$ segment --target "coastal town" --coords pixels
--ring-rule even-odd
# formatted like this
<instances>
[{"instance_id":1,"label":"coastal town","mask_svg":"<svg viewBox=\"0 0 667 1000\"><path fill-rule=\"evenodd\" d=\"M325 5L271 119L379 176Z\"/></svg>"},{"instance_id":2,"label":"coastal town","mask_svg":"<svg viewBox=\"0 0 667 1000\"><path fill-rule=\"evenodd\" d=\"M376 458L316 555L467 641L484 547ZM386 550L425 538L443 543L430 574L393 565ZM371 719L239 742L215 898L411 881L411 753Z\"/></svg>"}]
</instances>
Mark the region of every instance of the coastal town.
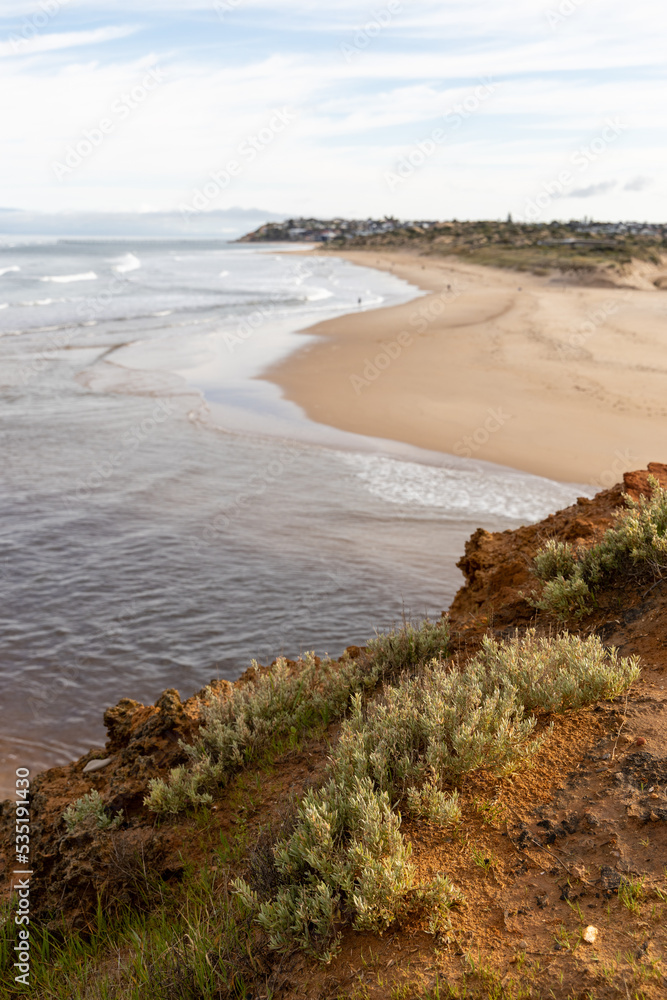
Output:
<instances>
[{"instance_id":1,"label":"coastal town","mask_svg":"<svg viewBox=\"0 0 667 1000\"><path fill-rule=\"evenodd\" d=\"M658 242L667 241L667 224L634 221L614 222L596 222L591 219L575 220L545 224L515 222L509 215L507 220L469 222L426 220L399 220L393 217L360 220L337 218L327 220L312 218L294 218L279 222L268 222L241 238L240 242L283 241L328 243L334 241L347 241L360 238L377 237L399 233L421 235L427 234L484 232L499 241L511 231L518 237L539 239L555 232L560 234L564 231L570 235L561 237L563 241L578 242L583 238L599 237L610 238L640 237Z\"/></svg>"}]
</instances>

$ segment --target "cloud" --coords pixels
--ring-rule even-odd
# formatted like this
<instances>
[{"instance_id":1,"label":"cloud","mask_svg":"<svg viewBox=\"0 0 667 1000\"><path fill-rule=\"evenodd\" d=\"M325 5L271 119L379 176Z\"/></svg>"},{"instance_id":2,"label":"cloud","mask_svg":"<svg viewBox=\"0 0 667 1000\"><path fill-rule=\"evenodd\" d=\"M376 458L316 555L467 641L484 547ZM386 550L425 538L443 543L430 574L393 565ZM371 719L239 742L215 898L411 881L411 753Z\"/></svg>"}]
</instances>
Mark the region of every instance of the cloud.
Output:
<instances>
[{"instance_id":1,"label":"cloud","mask_svg":"<svg viewBox=\"0 0 667 1000\"><path fill-rule=\"evenodd\" d=\"M617 180L612 180L590 185L586 187L573 189L565 197L572 198L585 198L596 197L611 191L617 186Z\"/></svg>"},{"instance_id":2,"label":"cloud","mask_svg":"<svg viewBox=\"0 0 667 1000\"><path fill-rule=\"evenodd\" d=\"M21 28L7 39L0 42L0 57L33 55L84 46L91 46L128 37L140 29L135 26L110 26L97 29L72 32L52 33L25 37L21 32Z\"/></svg>"},{"instance_id":3,"label":"cloud","mask_svg":"<svg viewBox=\"0 0 667 1000\"><path fill-rule=\"evenodd\" d=\"M653 184L653 179L645 177L639 176L627 181L623 188L624 191L639 192L643 191Z\"/></svg>"}]
</instances>

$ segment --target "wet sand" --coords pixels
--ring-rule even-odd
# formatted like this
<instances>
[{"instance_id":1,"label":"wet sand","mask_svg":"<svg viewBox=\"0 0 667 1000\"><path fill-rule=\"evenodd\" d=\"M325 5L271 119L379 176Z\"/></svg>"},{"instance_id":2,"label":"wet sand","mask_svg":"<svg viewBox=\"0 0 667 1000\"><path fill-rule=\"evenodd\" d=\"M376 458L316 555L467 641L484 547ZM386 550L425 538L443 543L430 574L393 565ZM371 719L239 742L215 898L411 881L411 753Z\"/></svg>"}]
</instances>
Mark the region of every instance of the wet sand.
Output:
<instances>
[{"instance_id":1,"label":"wet sand","mask_svg":"<svg viewBox=\"0 0 667 1000\"><path fill-rule=\"evenodd\" d=\"M405 305L357 313L330 320L303 332L318 339L274 366L264 375L281 386L286 397L303 407L310 419L349 431L394 440L465 457L476 457L562 481L611 485L627 470L667 459L667 293L652 285L660 270L643 264L609 287L590 287L554 278L473 265L453 258L430 259L400 252L368 250L336 254L351 262L390 271L428 293Z\"/></svg>"}]
</instances>

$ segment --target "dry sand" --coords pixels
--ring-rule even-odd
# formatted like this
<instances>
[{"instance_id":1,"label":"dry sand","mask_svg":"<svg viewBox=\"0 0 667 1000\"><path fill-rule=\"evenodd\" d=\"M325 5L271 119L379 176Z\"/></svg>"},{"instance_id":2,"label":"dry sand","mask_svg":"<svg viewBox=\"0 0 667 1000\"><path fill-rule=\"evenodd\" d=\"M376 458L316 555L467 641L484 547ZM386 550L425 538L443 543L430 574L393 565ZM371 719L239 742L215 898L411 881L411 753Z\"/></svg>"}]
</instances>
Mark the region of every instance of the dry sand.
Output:
<instances>
[{"instance_id":1,"label":"dry sand","mask_svg":"<svg viewBox=\"0 0 667 1000\"><path fill-rule=\"evenodd\" d=\"M267 372L311 419L349 431L395 440L446 453L479 458L563 481L611 485L624 471L667 460L667 291L659 291L652 282L666 270L638 264L619 286L587 287L557 279L468 264L453 258L431 259L400 252L370 250L336 254L350 262L391 271L429 293L405 305L348 315L308 329L319 338Z\"/></svg>"}]
</instances>

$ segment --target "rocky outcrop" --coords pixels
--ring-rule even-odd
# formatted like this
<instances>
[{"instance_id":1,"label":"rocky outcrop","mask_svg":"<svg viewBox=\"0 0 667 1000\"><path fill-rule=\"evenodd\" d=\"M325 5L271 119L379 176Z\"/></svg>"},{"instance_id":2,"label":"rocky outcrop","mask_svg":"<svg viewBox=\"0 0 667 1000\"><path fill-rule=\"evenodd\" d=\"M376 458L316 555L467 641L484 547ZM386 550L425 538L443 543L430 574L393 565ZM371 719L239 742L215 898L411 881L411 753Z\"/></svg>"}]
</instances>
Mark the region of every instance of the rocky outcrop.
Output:
<instances>
[{"instance_id":1,"label":"rocky outcrop","mask_svg":"<svg viewBox=\"0 0 667 1000\"><path fill-rule=\"evenodd\" d=\"M531 571L532 561L538 549L551 538L577 545L588 546L598 540L613 523L615 513L624 507L626 495L636 500L641 495L650 495L649 477L654 476L663 487L667 487L667 465L651 462L647 469L625 474L623 483L600 493L592 499L580 498L575 504L548 517L537 524L503 532L491 533L479 528L466 544L464 557L457 564L465 576L466 584L458 591L450 610L453 625L462 625L472 618L485 617L488 624L499 627L524 624L534 617L534 611L524 595L529 595L536 583Z\"/></svg>"},{"instance_id":2,"label":"rocky outcrop","mask_svg":"<svg viewBox=\"0 0 667 1000\"><path fill-rule=\"evenodd\" d=\"M168 838L156 831L142 804L150 777L163 775L186 758L179 741L188 741L200 718L203 691L182 703L176 690L167 690L152 707L125 698L103 714L109 738L104 748L94 748L79 760L67 766L54 768L36 777L32 787L31 814L31 854L34 872L31 887L32 915L37 919L43 918L49 927L58 923L64 906L70 925L84 927L96 908L98 895L103 901L112 899L116 905L132 901L141 889L137 880L147 865L157 878L173 875L174 865ZM69 834L62 818L66 806L97 789L109 814L120 817L121 827L112 838L89 823ZM0 837L5 873L9 871L14 807L8 802L0 805ZM95 761L106 762L104 766L95 768Z\"/></svg>"},{"instance_id":3,"label":"rocky outcrop","mask_svg":"<svg viewBox=\"0 0 667 1000\"><path fill-rule=\"evenodd\" d=\"M108 737L104 747L93 748L76 762L46 771L35 778L31 791L31 855L34 873L31 883L31 916L53 930L59 929L64 918L70 927L85 929L95 917L99 898L106 908L143 904L159 884L181 877L184 855L193 860L198 850L192 842L191 821L186 818L160 827L155 816L143 804L151 778L167 777L171 769L188 760L182 744L191 742L211 690L219 697L228 697L236 686L246 685L271 667L251 667L233 684L225 680L216 680L184 702L176 689L165 690L155 704L147 706L126 697L103 713ZM107 813L117 819L118 829L100 831L94 822L85 822L69 833L62 816L67 806L93 791L98 791ZM13 851L14 807L10 801L0 804L0 878L7 889ZM360 653L358 647L349 647L348 655Z\"/></svg>"}]
</instances>

